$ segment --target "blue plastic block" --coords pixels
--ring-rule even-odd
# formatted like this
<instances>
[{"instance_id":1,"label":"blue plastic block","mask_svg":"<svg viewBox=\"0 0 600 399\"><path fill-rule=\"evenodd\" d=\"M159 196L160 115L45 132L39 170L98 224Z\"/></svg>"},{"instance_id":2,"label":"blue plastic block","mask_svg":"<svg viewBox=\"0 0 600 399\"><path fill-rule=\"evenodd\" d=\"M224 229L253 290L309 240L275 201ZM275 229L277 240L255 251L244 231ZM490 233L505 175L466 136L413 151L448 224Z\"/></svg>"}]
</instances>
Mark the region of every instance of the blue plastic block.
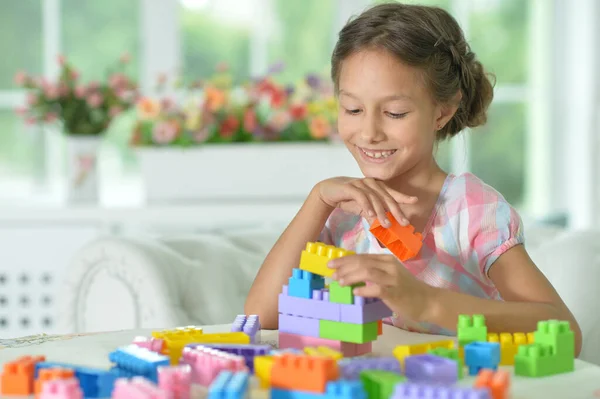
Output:
<instances>
[{"instance_id":1,"label":"blue plastic block","mask_svg":"<svg viewBox=\"0 0 600 399\"><path fill-rule=\"evenodd\" d=\"M39 370L49 368L59 368L70 369L74 371L74 375L78 380L82 391L85 398L99 398L104 397L99 394L98 383L99 378L109 373L107 370L96 369L63 363L47 362L39 362L35 364L34 377L36 380L38 377Z\"/></svg>"},{"instance_id":2,"label":"blue plastic block","mask_svg":"<svg viewBox=\"0 0 600 399\"><path fill-rule=\"evenodd\" d=\"M289 278L288 289L288 295L303 298L311 299L314 291L324 289L325 283L323 277L294 267L292 277Z\"/></svg>"},{"instance_id":3,"label":"blue plastic block","mask_svg":"<svg viewBox=\"0 0 600 399\"><path fill-rule=\"evenodd\" d=\"M500 360L500 344L497 342L474 342L464 345L465 363L469 370L469 375L473 376L478 374L481 369L486 369L497 370Z\"/></svg>"},{"instance_id":4,"label":"blue plastic block","mask_svg":"<svg viewBox=\"0 0 600 399\"><path fill-rule=\"evenodd\" d=\"M118 368L132 373L132 376L139 376L144 377L156 384L158 381L158 367L163 366L169 366L170 362L169 357L157 353L133 344L128 346L117 349L109 354L109 360L114 363Z\"/></svg>"},{"instance_id":5,"label":"blue plastic block","mask_svg":"<svg viewBox=\"0 0 600 399\"><path fill-rule=\"evenodd\" d=\"M271 388L270 393L270 399L324 399L323 393L308 392L287 390L283 389Z\"/></svg>"},{"instance_id":6,"label":"blue plastic block","mask_svg":"<svg viewBox=\"0 0 600 399\"><path fill-rule=\"evenodd\" d=\"M246 397L248 389L250 375L246 372L232 372L224 369L217 377L209 387L208 395L208 399L242 399Z\"/></svg>"},{"instance_id":7,"label":"blue plastic block","mask_svg":"<svg viewBox=\"0 0 600 399\"><path fill-rule=\"evenodd\" d=\"M367 399L367 394L364 388L362 383L358 380L347 381L345 380L340 380L336 381L331 381L327 383L326 388L326 392L322 396L323 399Z\"/></svg>"}]
</instances>

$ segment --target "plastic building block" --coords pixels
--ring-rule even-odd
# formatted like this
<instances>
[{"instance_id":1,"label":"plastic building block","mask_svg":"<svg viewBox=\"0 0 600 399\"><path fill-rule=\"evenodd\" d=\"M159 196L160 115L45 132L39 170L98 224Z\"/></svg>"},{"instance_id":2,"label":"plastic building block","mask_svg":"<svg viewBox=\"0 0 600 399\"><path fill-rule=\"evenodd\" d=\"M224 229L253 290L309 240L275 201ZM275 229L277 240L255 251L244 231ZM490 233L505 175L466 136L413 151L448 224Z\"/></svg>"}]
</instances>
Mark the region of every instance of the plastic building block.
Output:
<instances>
[{"instance_id":1,"label":"plastic building block","mask_svg":"<svg viewBox=\"0 0 600 399\"><path fill-rule=\"evenodd\" d=\"M477 341L480 342L487 342L487 327L485 323L485 319L483 315L459 315L457 327L457 337L460 346L464 346L469 343Z\"/></svg>"},{"instance_id":2,"label":"plastic building block","mask_svg":"<svg viewBox=\"0 0 600 399\"><path fill-rule=\"evenodd\" d=\"M306 347L323 346L329 347L342 353L344 357L351 357L364 355L372 352L372 342L361 344L340 341L314 337L310 337L294 334L279 332L279 349L302 349Z\"/></svg>"},{"instance_id":3,"label":"plastic building block","mask_svg":"<svg viewBox=\"0 0 600 399\"><path fill-rule=\"evenodd\" d=\"M332 381L327 383L325 393L316 393L278 389L275 388L271 390L271 399L367 399L367 395L360 381Z\"/></svg>"},{"instance_id":4,"label":"plastic building block","mask_svg":"<svg viewBox=\"0 0 600 399\"><path fill-rule=\"evenodd\" d=\"M489 333L487 339L488 342L498 342L500 345L501 356L499 365L508 366L514 365L514 358L520 345L529 344L534 343L534 333L502 333L498 334L494 333Z\"/></svg>"},{"instance_id":5,"label":"plastic building block","mask_svg":"<svg viewBox=\"0 0 600 399\"><path fill-rule=\"evenodd\" d=\"M338 364L340 371L341 378L348 380L358 380L361 372L367 370L381 370L399 374L401 374L401 370L400 365L397 359L393 357L374 357L372 358L368 358L346 359L339 361Z\"/></svg>"},{"instance_id":6,"label":"plastic building block","mask_svg":"<svg viewBox=\"0 0 600 399\"><path fill-rule=\"evenodd\" d=\"M339 360L343 358L343 354L340 352L325 346L320 346L316 347L304 347L304 353L311 356L319 356L330 357L335 360Z\"/></svg>"},{"instance_id":7,"label":"plastic building block","mask_svg":"<svg viewBox=\"0 0 600 399\"><path fill-rule=\"evenodd\" d=\"M35 366L34 378L38 379L42 369L55 368L72 369L74 372L76 380L77 379L82 390L85 398L100 398L99 389L99 379L103 377L107 378L111 375L110 371L79 366L70 364L50 362L37 362Z\"/></svg>"},{"instance_id":8,"label":"plastic building block","mask_svg":"<svg viewBox=\"0 0 600 399\"><path fill-rule=\"evenodd\" d=\"M274 357L274 361L271 373L271 384L272 388L287 390L292 390L317 393L324 393L326 388L327 382L339 379L339 371L337 363L334 359L326 357L316 357L304 355L285 354L283 355Z\"/></svg>"},{"instance_id":9,"label":"plastic building block","mask_svg":"<svg viewBox=\"0 0 600 399\"><path fill-rule=\"evenodd\" d=\"M380 337L383 333L383 320L379 320L378 323L378 334Z\"/></svg>"},{"instance_id":10,"label":"plastic building block","mask_svg":"<svg viewBox=\"0 0 600 399\"><path fill-rule=\"evenodd\" d=\"M474 384L474 388L486 388L490 391L492 399L508 399L510 392L510 376L508 372L503 370L495 371L485 369L480 371Z\"/></svg>"},{"instance_id":11,"label":"plastic building block","mask_svg":"<svg viewBox=\"0 0 600 399\"><path fill-rule=\"evenodd\" d=\"M53 380L47 381L43 384L39 399L83 399L83 392L77 379L73 378L61 380Z\"/></svg>"},{"instance_id":12,"label":"plastic building block","mask_svg":"<svg viewBox=\"0 0 600 399\"><path fill-rule=\"evenodd\" d=\"M427 343L408 345L399 345L393 350L393 354L400 363L403 368L404 366L404 359L409 356L416 355L424 354L433 349L440 348L450 349L454 348L454 340L442 340L441 341L425 342Z\"/></svg>"},{"instance_id":13,"label":"plastic building block","mask_svg":"<svg viewBox=\"0 0 600 399\"><path fill-rule=\"evenodd\" d=\"M570 328L569 323L564 321L551 320L538 322L538 327L534 334L535 344L521 345L515 357L515 375L531 377L541 377L574 371L574 355L575 351L574 334Z\"/></svg>"},{"instance_id":14,"label":"plastic building block","mask_svg":"<svg viewBox=\"0 0 600 399\"><path fill-rule=\"evenodd\" d=\"M326 320L320 320L319 337L328 339L360 344L375 341L378 336L378 327L377 322L362 324L345 323Z\"/></svg>"},{"instance_id":15,"label":"plastic building block","mask_svg":"<svg viewBox=\"0 0 600 399\"><path fill-rule=\"evenodd\" d=\"M158 381L158 376L157 372L159 366L169 366L169 357L151 351L133 344L131 345L117 349L109 354L109 360L114 363L115 363L118 368L129 371L135 374L146 378L155 383Z\"/></svg>"},{"instance_id":16,"label":"plastic building block","mask_svg":"<svg viewBox=\"0 0 600 399\"><path fill-rule=\"evenodd\" d=\"M364 286L364 283L360 283L348 286L340 286L338 282L332 281L329 286L330 298L330 302L351 305L355 303L355 297L353 293L353 289L360 286Z\"/></svg>"},{"instance_id":17,"label":"plastic building block","mask_svg":"<svg viewBox=\"0 0 600 399\"><path fill-rule=\"evenodd\" d=\"M421 355L415 355L405 358L405 363L404 374L411 382L422 383L438 383L448 385L452 385L458 381L458 371L456 362L450 359L429 354L423 354Z\"/></svg>"},{"instance_id":18,"label":"plastic building block","mask_svg":"<svg viewBox=\"0 0 600 399\"><path fill-rule=\"evenodd\" d=\"M256 356L254 359L254 374L257 378L259 382L259 386L264 389L269 388L271 380L271 372L274 361L272 356Z\"/></svg>"},{"instance_id":19,"label":"plastic building block","mask_svg":"<svg viewBox=\"0 0 600 399\"><path fill-rule=\"evenodd\" d=\"M280 332L296 334L315 337L320 337L320 320L317 319L281 314L279 314L278 324Z\"/></svg>"},{"instance_id":20,"label":"plastic building block","mask_svg":"<svg viewBox=\"0 0 600 399\"><path fill-rule=\"evenodd\" d=\"M137 398L142 399L146 398L151 399L170 399L170 395L163 391L150 381L141 377L135 377L130 380L124 379L119 379L115 382L112 397L114 399L130 399Z\"/></svg>"},{"instance_id":21,"label":"plastic building block","mask_svg":"<svg viewBox=\"0 0 600 399\"><path fill-rule=\"evenodd\" d=\"M242 332L246 334L250 337L250 343L257 343L260 339L260 334L261 326L257 315L237 315L232 324L231 332Z\"/></svg>"},{"instance_id":22,"label":"plastic building block","mask_svg":"<svg viewBox=\"0 0 600 399\"><path fill-rule=\"evenodd\" d=\"M395 388L394 392L390 399L445 399L449 398L456 399L492 399L489 389L483 388L458 387L450 386L410 383L398 384Z\"/></svg>"},{"instance_id":23,"label":"plastic building block","mask_svg":"<svg viewBox=\"0 0 600 399\"><path fill-rule=\"evenodd\" d=\"M481 369L486 369L497 370L500 360L500 344L495 342L471 342L464 347L465 359L465 363L471 376L478 374Z\"/></svg>"},{"instance_id":24,"label":"plastic building block","mask_svg":"<svg viewBox=\"0 0 600 399\"><path fill-rule=\"evenodd\" d=\"M292 296L310 299L314 290L324 289L324 280L321 276L302 270L298 268L294 268L291 276L288 281L288 294Z\"/></svg>"},{"instance_id":25,"label":"plastic building block","mask_svg":"<svg viewBox=\"0 0 600 399\"><path fill-rule=\"evenodd\" d=\"M199 343L200 339L204 336L203 329L198 327L190 326L191 327L186 327L169 330L156 331L152 332L152 337L156 339L162 339L165 343L165 350L161 353L168 355L172 364L177 364L178 362L184 347L188 344L195 343Z\"/></svg>"},{"instance_id":26,"label":"plastic building block","mask_svg":"<svg viewBox=\"0 0 600 399\"><path fill-rule=\"evenodd\" d=\"M458 379L462 379L464 375L464 364L463 360L459 357L459 353L457 349L435 348L428 351L427 353L430 354L448 359L455 361L457 369L457 375Z\"/></svg>"},{"instance_id":27,"label":"plastic building block","mask_svg":"<svg viewBox=\"0 0 600 399\"><path fill-rule=\"evenodd\" d=\"M360 373L360 378L367 393L369 399L388 399L394 391L394 387L398 384L406 381L405 377L397 373L381 370L365 370Z\"/></svg>"},{"instance_id":28,"label":"plastic building block","mask_svg":"<svg viewBox=\"0 0 600 399\"><path fill-rule=\"evenodd\" d=\"M161 339L157 339L152 337L145 337L139 336L141 337L135 337L132 343L136 345L147 349L157 353L163 353L165 350L165 341Z\"/></svg>"},{"instance_id":29,"label":"plastic building block","mask_svg":"<svg viewBox=\"0 0 600 399\"><path fill-rule=\"evenodd\" d=\"M4 395L30 395L33 393L34 383L34 377L36 364L45 360L43 356L32 357L30 356L23 356L13 361L9 362L4 365L1 380L1 393Z\"/></svg>"},{"instance_id":30,"label":"plastic building block","mask_svg":"<svg viewBox=\"0 0 600 399\"><path fill-rule=\"evenodd\" d=\"M74 370L70 369L60 368L41 369L34 384L34 392L36 396L41 393L43 385L48 381L55 380L63 380L73 378L75 377Z\"/></svg>"},{"instance_id":31,"label":"plastic building block","mask_svg":"<svg viewBox=\"0 0 600 399\"><path fill-rule=\"evenodd\" d=\"M194 349L188 347L184 349L181 363L190 365L192 370L192 382L205 386L209 386L222 370L236 371L246 371L248 370L245 364L245 359L241 356L234 355L229 353L210 348L199 346Z\"/></svg>"},{"instance_id":32,"label":"plastic building block","mask_svg":"<svg viewBox=\"0 0 600 399\"><path fill-rule=\"evenodd\" d=\"M338 321L350 323L361 324L368 323L381 320L392 315L391 310L380 300L355 296L353 304L347 304L335 303L330 301L330 293L326 290L315 290L312 294L312 298L302 298L288 295L289 287L285 284L279 297L279 313L325 320Z\"/></svg>"},{"instance_id":33,"label":"plastic building block","mask_svg":"<svg viewBox=\"0 0 600 399\"><path fill-rule=\"evenodd\" d=\"M319 242L308 242L305 250L302 251L301 255L299 268L317 275L325 277L332 277L334 270L327 266L329 261L333 259L354 254L354 252L339 248Z\"/></svg>"},{"instance_id":34,"label":"plastic building block","mask_svg":"<svg viewBox=\"0 0 600 399\"><path fill-rule=\"evenodd\" d=\"M271 346L266 344L204 344L203 347L215 349L243 357L248 368L252 373L254 370L254 357L270 354L272 350ZM194 348L198 345L188 345L188 347Z\"/></svg>"},{"instance_id":35,"label":"plastic building block","mask_svg":"<svg viewBox=\"0 0 600 399\"><path fill-rule=\"evenodd\" d=\"M247 395L249 384L249 378L250 376L248 372L233 372L226 370L221 372L209 387L208 395L208 399L244 399Z\"/></svg>"},{"instance_id":36,"label":"plastic building block","mask_svg":"<svg viewBox=\"0 0 600 399\"><path fill-rule=\"evenodd\" d=\"M158 367L158 385L161 390L167 393L170 393L173 399L189 399L190 397L192 377L191 374L191 367L188 365L181 365L177 366Z\"/></svg>"},{"instance_id":37,"label":"plastic building block","mask_svg":"<svg viewBox=\"0 0 600 399\"><path fill-rule=\"evenodd\" d=\"M381 225L378 220L370 227L370 232L401 261L405 261L417 255L422 246L422 237L420 233L415 233L413 225L401 226L396 220L390 212L385 214L391 223L391 227L386 228Z\"/></svg>"}]
</instances>

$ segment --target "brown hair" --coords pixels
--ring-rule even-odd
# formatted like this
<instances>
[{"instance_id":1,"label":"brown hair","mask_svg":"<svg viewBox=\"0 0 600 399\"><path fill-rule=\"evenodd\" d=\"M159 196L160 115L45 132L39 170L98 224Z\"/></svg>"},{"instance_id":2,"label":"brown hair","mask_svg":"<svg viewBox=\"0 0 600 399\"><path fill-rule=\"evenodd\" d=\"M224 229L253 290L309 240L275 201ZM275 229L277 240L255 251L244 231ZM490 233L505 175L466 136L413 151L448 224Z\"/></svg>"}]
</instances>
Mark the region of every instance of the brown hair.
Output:
<instances>
[{"instance_id":1,"label":"brown hair","mask_svg":"<svg viewBox=\"0 0 600 399\"><path fill-rule=\"evenodd\" d=\"M443 104L451 101L459 90L463 95L456 112L449 122L438 132L438 139L442 140L455 135L465 128L483 125L487 119L486 111L493 98L493 85L465 39L462 30L455 19L447 12L441 8L397 3L392 2L373 6L346 24L339 34L339 38L332 55L332 68L331 73L337 92L342 62L349 56L363 49L383 49L389 52L408 65L420 68L424 71L425 80L436 102Z\"/></svg>"}]
</instances>

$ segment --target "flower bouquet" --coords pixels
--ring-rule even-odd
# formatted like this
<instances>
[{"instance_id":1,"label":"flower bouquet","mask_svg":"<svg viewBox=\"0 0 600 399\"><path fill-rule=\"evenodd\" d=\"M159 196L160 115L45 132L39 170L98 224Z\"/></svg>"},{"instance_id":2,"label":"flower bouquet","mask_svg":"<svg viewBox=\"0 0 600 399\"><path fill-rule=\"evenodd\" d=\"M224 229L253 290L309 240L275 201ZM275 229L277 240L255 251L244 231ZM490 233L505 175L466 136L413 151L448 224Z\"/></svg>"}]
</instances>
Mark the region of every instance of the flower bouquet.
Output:
<instances>
[{"instance_id":1,"label":"flower bouquet","mask_svg":"<svg viewBox=\"0 0 600 399\"><path fill-rule=\"evenodd\" d=\"M270 142L327 141L335 135L335 120L337 113L337 105L331 86L325 84L316 75L310 75L297 85L284 86L276 82L273 75L278 71L273 67L267 76L234 86L226 68L221 67L212 78L204 82L194 82L188 86L179 101L165 95L158 99L147 97L141 98L137 105L138 118L132 139L133 146L189 146L210 143L253 142Z\"/></svg>"}]
</instances>

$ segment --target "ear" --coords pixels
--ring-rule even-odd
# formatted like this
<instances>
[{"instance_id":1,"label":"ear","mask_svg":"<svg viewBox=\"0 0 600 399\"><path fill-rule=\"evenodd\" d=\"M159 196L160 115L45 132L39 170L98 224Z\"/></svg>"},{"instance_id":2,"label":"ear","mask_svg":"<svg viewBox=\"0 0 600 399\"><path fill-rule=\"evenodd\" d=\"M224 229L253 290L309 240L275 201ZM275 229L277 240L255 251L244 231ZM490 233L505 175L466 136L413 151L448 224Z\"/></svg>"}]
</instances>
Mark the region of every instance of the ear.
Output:
<instances>
[{"instance_id":1,"label":"ear","mask_svg":"<svg viewBox=\"0 0 600 399\"><path fill-rule=\"evenodd\" d=\"M458 109L462 98L462 92L459 90L449 102L444 104L439 104L437 109L436 118L435 122L436 130L442 129L452 118Z\"/></svg>"}]
</instances>

